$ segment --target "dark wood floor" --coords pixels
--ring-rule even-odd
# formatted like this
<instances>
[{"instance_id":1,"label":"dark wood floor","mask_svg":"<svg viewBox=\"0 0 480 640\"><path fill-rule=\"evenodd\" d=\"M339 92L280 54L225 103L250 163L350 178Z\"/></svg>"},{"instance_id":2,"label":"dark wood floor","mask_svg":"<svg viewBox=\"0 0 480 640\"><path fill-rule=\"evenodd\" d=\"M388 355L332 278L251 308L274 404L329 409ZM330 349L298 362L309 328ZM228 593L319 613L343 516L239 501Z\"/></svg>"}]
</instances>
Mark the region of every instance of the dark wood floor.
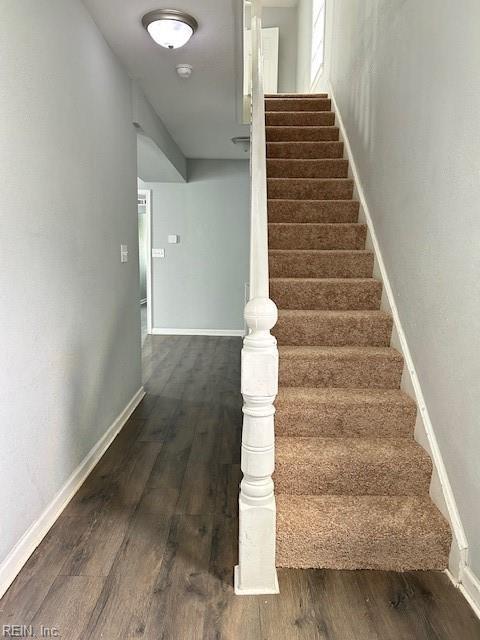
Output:
<instances>
[{"instance_id":1,"label":"dark wood floor","mask_svg":"<svg viewBox=\"0 0 480 640\"><path fill-rule=\"evenodd\" d=\"M241 419L239 389L240 338L180 337L148 337L145 349L145 372L147 396L0 602L0 625L13 623L58 628L66 640L86 639L125 640L134 638L180 640L208 639L257 640L271 639L380 640L479 640L480 623L444 574L432 572L407 573L280 570L280 596L235 597L232 588L232 572L237 556L237 504Z\"/></svg>"}]
</instances>

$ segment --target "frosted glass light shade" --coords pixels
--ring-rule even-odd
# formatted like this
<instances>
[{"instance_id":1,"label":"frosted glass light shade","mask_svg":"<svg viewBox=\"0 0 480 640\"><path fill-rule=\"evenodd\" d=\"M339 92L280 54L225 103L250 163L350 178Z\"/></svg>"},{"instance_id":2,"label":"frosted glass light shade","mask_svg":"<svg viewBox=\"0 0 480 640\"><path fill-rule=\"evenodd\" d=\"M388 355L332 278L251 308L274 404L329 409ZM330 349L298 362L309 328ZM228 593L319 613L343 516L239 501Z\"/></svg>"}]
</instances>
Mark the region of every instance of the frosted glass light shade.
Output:
<instances>
[{"instance_id":1,"label":"frosted glass light shade","mask_svg":"<svg viewBox=\"0 0 480 640\"><path fill-rule=\"evenodd\" d=\"M188 25L182 22L174 20L158 20L150 24L147 29L153 40L158 44L166 48L173 49L180 48L186 44L193 34L193 29Z\"/></svg>"},{"instance_id":2,"label":"frosted glass light shade","mask_svg":"<svg viewBox=\"0 0 480 640\"><path fill-rule=\"evenodd\" d=\"M161 46L170 49L175 49L183 46L187 43L194 33L197 27L196 20L187 14L174 10L159 10L148 13L142 20L143 24L154 41Z\"/></svg>"}]
</instances>

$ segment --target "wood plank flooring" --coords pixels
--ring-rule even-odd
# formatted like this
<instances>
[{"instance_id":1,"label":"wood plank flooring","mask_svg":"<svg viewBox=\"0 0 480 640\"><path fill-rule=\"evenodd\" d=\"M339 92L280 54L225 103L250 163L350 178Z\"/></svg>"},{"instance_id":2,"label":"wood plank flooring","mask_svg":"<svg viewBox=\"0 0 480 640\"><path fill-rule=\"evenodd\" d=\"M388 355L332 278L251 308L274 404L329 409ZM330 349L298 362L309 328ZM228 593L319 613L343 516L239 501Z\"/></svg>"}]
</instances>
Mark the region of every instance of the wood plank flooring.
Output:
<instances>
[{"instance_id":1,"label":"wood plank flooring","mask_svg":"<svg viewBox=\"0 0 480 640\"><path fill-rule=\"evenodd\" d=\"M149 336L143 349L147 396L26 565L0 603L0 634L5 623L59 628L61 639L232 640L304 639L341 640L480 640L480 622L444 574L432 572L399 573L359 571L280 570L280 596L235 597L232 588L233 567L237 560L237 499L240 474L241 400L239 394L240 338Z\"/></svg>"}]
</instances>

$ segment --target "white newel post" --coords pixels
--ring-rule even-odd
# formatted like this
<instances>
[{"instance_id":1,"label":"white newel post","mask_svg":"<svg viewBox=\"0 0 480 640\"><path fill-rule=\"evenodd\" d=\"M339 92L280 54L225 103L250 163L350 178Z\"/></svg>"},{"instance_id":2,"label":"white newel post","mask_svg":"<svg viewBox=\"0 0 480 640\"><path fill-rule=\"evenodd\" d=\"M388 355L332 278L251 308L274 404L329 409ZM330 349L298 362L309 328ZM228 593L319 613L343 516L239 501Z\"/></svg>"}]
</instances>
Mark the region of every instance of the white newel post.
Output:
<instances>
[{"instance_id":1,"label":"white newel post","mask_svg":"<svg viewBox=\"0 0 480 640\"><path fill-rule=\"evenodd\" d=\"M269 333L277 320L277 308L269 298L254 298L249 301L245 308L245 318L251 333L245 337L242 352L241 379L241 389L244 400L241 465L244 476L240 486L239 509L239 564L235 570L235 593L240 594L258 594L279 593L275 563L276 511L272 477L274 466L274 402L278 386L278 354L276 339Z\"/></svg>"}]
</instances>

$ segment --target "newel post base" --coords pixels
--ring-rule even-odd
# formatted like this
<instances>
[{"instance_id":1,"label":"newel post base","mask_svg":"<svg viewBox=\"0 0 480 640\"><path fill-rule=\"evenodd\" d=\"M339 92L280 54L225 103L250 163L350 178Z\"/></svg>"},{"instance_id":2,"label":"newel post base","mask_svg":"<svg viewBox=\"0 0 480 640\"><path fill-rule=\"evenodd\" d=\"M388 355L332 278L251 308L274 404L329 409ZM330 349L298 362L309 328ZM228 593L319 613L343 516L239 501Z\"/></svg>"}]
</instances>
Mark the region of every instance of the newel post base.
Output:
<instances>
[{"instance_id":1,"label":"newel post base","mask_svg":"<svg viewBox=\"0 0 480 640\"><path fill-rule=\"evenodd\" d=\"M274 469L274 402L278 388L278 354L276 339L269 333L277 320L277 308L269 298L254 298L245 306L245 318L250 331L244 339L241 374L243 399L244 397L241 466L244 475L240 486L239 507L239 564L235 567L234 582L235 594L273 594L279 592L275 562L276 520L276 509L272 476Z\"/></svg>"}]
</instances>

